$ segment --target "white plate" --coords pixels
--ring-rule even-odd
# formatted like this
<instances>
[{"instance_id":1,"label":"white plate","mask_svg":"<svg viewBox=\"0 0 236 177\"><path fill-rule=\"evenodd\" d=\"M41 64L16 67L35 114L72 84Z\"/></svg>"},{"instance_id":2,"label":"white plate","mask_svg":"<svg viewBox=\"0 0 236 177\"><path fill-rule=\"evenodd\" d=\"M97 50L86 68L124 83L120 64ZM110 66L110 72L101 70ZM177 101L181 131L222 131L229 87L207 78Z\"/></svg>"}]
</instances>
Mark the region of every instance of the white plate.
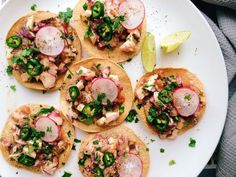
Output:
<instances>
[{"instance_id":1,"label":"white plate","mask_svg":"<svg viewBox=\"0 0 236 177\"><path fill-rule=\"evenodd\" d=\"M222 54L217 41L211 29L201 14L191 2L187 0L144 0L146 6L148 31L154 33L156 37L157 49L157 66L185 67L189 69L199 77L205 86L207 98L207 107L205 115L198 125L183 135L172 141L158 139L157 136L150 134L142 122L128 124L128 126L135 130L138 135L147 143L150 150L151 161L149 173L148 177L173 177L177 176L186 177L193 177L198 175L204 167L213 153L219 140L224 125L226 114L228 92L226 70ZM0 11L0 20L1 24L0 39L0 66L1 72L0 96L1 100L0 105L1 110L0 129L1 131L9 112L19 106L26 103L44 103L59 106L59 92L56 92L43 94L39 92L27 89L18 84L15 79L7 76L5 72L6 62L4 52L4 44L6 33L15 20L26 13L30 11L31 5L35 3L40 10L49 10L55 12L66 9L68 6L73 8L77 0L72 0L68 1L62 0L39 1L35 0L9 0ZM192 34L191 38L181 46L180 50L168 55L163 55L159 48L160 41L165 35L180 30L190 30ZM144 72L139 55L130 62L125 64L125 68L129 75L134 87L137 80ZM0 172L3 177L15 176L22 177L31 177L31 173L9 166L3 159L2 155L0 155L0 161L1 165ZM55 176L62 176L65 171L71 172L74 176L82 176L77 167L77 153L73 151L67 164L56 173ZM197 140L196 148L190 148L188 145L190 136ZM77 138L82 139L85 134L77 129ZM8 87L15 83L17 91L14 92ZM170 160L175 160L177 165L169 166L168 164ZM161 154L159 148L165 148L165 153ZM150 139L154 139L156 141L150 144ZM79 145L77 145L78 152ZM41 175L34 175L35 177Z\"/></svg>"}]
</instances>

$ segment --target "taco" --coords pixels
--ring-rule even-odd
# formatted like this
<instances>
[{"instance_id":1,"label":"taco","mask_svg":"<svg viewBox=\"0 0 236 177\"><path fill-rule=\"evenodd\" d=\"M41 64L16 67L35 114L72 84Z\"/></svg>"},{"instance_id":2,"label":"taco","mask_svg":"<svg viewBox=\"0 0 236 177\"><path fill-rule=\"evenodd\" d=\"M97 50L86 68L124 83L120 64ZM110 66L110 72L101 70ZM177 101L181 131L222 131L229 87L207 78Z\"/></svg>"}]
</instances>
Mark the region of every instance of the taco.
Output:
<instances>
[{"instance_id":1,"label":"taco","mask_svg":"<svg viewBox=\"0 0 236 177\"><path fill-rule=\"evenodd\" d=\"M71 64L80 60L81 50L80 42L76 32L68 23L63 21L58 15L50 12L42 11L36 11L20 18L16 21L7 34L6 43L7 58L9 65L13 71L13 76L23 85L28 88L39 90L54 90L59 88L62 84L64 76Z\"/></svg>"},{"instance_id":2,"label":"taco","mask_svg":"<svg viewBox=\"0 0 236 177\"><path fill-rule=\"evenodd\" d=\"M83 130L87 132L99 132L105 129L111 128L120 124L124 121L130 110L132 106L134 96L131 83L128 76L125 71L119 65L112 61L107 59L95 58L91 58L89 59L83 60L73 65L70 70L67 74L65 78L63 86L61 90L61 109L65 116L66 116L72 121L74 126Z\"/></svg>"},{"instance_id":3,"label":"taco","mask_svg":"<svg viewBox=\"0 0 236 177\"><path fill-rule=\"evenodd\" d=\"M80 0L74 9L74 22L73 26L77 31L82 44L85 49L93 56L112 59L116 62L123 62L133 57L138 54L141 49L144 40L146 29L145 12L145 8L143 3L139 0L117 0L119 1L107 0L106 1L100 0L91 1L89 0Z\"/></svg>"},{"instance_id":4,"label":"taco","mask_svg":"<svg viewBox=\"0 0 236 177\"><path fill-rule=\"evenodd\" d=\"M73 144L75 135L73 126L60 112L52 107L44 105L28 104L21 107L11 113L3 129L1 137L0 146L3 156L8 163L13 166L24 169L36 173L43 173L51 175L64 164L68 160Z\"/></svg>"},{"instance_id":5,"label":"taco","mask_svg":"<svg viewBox=\"0 0 236 177\"><path fill-rule=\"evenodd\" d=\"M141 120L154 132L162 139L174 139L180 134L184 133L189 129L193 127L199 122L203 115L205 111L206 107L206 96L204 90L203 85L199 79L193 74L186 69L178 68L160 68L155 70L152 72L146 73L138 82L135 91L135 108L137 111Z\"/></svg>"},{"instance_id":6,"label":"taco","mask_svg":"<svg viewBox=\"0 0 236 177\"><path fill-rule=\"evenodd\" d=\"M146 177L148 173L148 170L150 163L149 153L143 141L130 129L123 125L100 133L88 135L84 140L81 145L79 153L79 168L82 174L87 177L97 176L98 177L107 177L111 176L116 177L122 176L123 177Z\"/></svg>"}]
</instances>

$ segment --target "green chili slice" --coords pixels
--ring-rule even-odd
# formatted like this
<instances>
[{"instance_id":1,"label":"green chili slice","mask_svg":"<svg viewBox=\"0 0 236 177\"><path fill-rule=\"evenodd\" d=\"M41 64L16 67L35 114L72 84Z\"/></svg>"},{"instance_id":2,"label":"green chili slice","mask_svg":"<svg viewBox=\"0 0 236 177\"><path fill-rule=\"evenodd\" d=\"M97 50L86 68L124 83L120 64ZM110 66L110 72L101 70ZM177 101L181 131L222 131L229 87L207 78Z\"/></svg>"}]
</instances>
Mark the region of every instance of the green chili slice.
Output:
<instances>
[{"instance_id":1,"label":"green chili slice","mask_svg":"<svg viewBox=\"0 0 236 177\"><path fill-rule=\"evenodd\" d=\"M27 155L23 154L21 154L17 161L22 164L26 166L33 166L34 165L36 160L33 158Z\"/></svg>"},{"instance_id":2,"label":"green chili slice","mask_svg":"<svg viewBox=\"0 0 236 177\"><path fill-rule=\"evenodd\" d=\"M79 90L77 86L71 86L69 89L69 94L72 101L75 101L79 95Z\"/></svg>"},{"instance_id":3,"label":"green chili slice","mask_svg":"<svg viewBox=\"0 0 236 177\"><path fill-rule=\"evenodd\" d=\"M99 1L96 1L92 7L92 18L97 19L104 16L104 4Z\"/></svg>"},{"instance_id":4,"label":"green chili slice","mask_svg":"<svg viewBox=\"0 0 236 177\"><path fill-rule=\"evenodd\" d=\"M109 167L110 166L114 163L115 159L113 153L109 152L104 152L103 159L103 160L105 167Z\"/></svg>"},{"instance_id":5,"label":"green chili slice","mask_svg":"<svg viewBox=\"0 0 236 177\"><path fill-rule=\"evenodd\" d=\"M38 59L32 58L30 59L29 59L26 65L26 72L31 76L36 76L41 74L42 72L43 65L40 63Z\"/></svg>"},{"instance_id":6,"label":"green chili slice","mask_svg":"<svg viewBox=\"0 0 236 177\"><path fill-rule=\"evenodd\" d=\"M112 39L112 35L113 33L111 25L107 22L102 22L104 23L100 23L98 26L97 32L101 39L101 40L106 41L110 41Z\"/></svg>"},{"instance_id":7,"label":"green chili slice","mask_svg":"<svg viewBox=\"0 0 236 177\"><path fill-rule=\"evenodd\" d=\"M17 48L21 46L22 42L22 38L19 36L10 36L12 37L8 37L6 40L6 43L8 47L16 49Z\"/></svg>"},{"instance_id":8,"label":"green chili slice","mask_svg":"<svg viewBox=\"0 0 236 177\"><path fill-rule=\"evenodd\" d=\"M100 167L96 167L96 169L95 167L93 171L94 177L104 177L104 175L103 171Z\"/></svg>"},{"instance_id":9,"label":"green chili slice","mask_svg":"<svg viewBox=\"0 0 236 177\"><path fill-rule=\"evenodd\" d=\"M29 128L25 127L21 129L20 132L20 139L21 139L25 141L29 140L31 136L32 133L31 128Z\"/></svg>"}]
</instances>

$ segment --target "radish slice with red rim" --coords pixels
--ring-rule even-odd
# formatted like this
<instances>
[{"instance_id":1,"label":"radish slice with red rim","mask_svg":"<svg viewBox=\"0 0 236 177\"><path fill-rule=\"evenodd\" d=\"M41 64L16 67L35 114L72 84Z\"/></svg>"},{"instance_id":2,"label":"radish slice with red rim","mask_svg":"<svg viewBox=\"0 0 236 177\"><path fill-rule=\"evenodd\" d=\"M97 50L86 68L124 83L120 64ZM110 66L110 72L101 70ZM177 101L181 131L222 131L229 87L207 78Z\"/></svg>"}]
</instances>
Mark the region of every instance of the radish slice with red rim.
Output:
<instances>
[{"instance_id":1,"label":"radish slice with red rim","mask_svg":"<svg viewBox=\"0 0 236 177\"><path fill-rule=\"evenodd\" d=\"M141 177L142 173L142 162L140 158L136 155L132 154L129 154L126 156L127 155L119 157L118 161L119 165L118 172L120 176L125 177Z\"/></svg>"},{"instance_id":2,"label":"radish slice with red rim","mask_svg":"<svg viewBox=\"0 0 236 177\"><path fill-rule=\"evenodd\" d=\"M57 125L62 125L63 124L63 120L61 116L59 111L56 110L52 112L48 115L48 118L52 119Z\"/></svg>"},{"instance_id":3,"label":"radish slice with red rim","mask_svg":"<svg viewBox=\"0 0 236 177\"><path fill-rule=\"evenodd\" d=\"M144 19L145 15L145 8L143 2L140 0L127 0L120 4L119 10L119 14L120 16L124 16L124 21L120 23L124 26L124 28L129 29L134 29L140 26L142 23Z\"/></svg>"},{"instance_id":4,"label":"radish slice with red rim","mask_svg":"<svg viewBox=\"0 0 236 177\"><path fill-rule=\"evenodd\" d=\"M117 98L118 94L118 89L115 83L111 79L105 78L99 78L94 81L93 82L91 87L93 99L97 99L98 95L102 94L103 93L105 94L105 98L102 101L102 103L106 105L107 104L107 100L110 100L112 102Z\"/></svg>"},{"instance_id":5,"label":"radish slice with red rim","mask_svg":"<svg viewBox=\"0 0 236 177\"><path fill-rule=\"evenodd\" d=\"M63 50L65 45L64 41L61 37L62 33L58 28L51 26L47 26L42 28L36 33L35 43L37 47L40 51L42 53L49 56L56 56L60 54Z\"/></svg>"},{"instance_id":6,"label":"radish slice with red rim","mask_svg":"<svg viewBox=\"0 0 236 177\"><path fill-rule=\"evenodd\" d=\"M46 142L54 142L59 137L60 127L57 126L55 122L51 119L46 117L41 117L37 119L35 126L36 126L36 130L39 131L45 132L45 136L42 139Z\"/></svg>"},{"instance_id":7,"label":"radish slice with red rim","mask_svg":"<svg viewBox=\"0 0 236 177\"><path fill-rule=\"evenodd\" d=\"M193 115L197 110L199 106L200 101L199 96L196 92L188 88L183 87L183 88L176 89L173 94L173 102L175 107L180 115L186 117Z\"/></svg>"}]
</instances>

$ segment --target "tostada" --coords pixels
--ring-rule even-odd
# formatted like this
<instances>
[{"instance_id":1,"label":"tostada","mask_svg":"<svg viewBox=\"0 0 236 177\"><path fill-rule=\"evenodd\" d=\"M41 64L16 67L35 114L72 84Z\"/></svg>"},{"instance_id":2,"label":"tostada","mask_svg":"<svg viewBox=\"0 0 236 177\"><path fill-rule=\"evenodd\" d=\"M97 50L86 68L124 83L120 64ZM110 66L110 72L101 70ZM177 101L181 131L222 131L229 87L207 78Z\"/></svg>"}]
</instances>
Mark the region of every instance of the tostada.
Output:
<instances>
[{"instance_id":1,"label":"tostada","mask_svg":"<svg viewBox=\"0 0 236 177\"><path fill-rule=\"evenodd\" d=\"M150 159L148 151L146 146L140 138L136 136L134 132L130 129L123 125L117 127L100 133L87 135L81 145L79 155L79 168L82 174L87 177L94 177L92 176L101 177L111 177L109 176L118 177L145 177L147 176L150 163Z\"/></svg>"},{"instance_id":2,"label":"tostada","mask_svg":"<svg viewBox=\"0 0 236 177\"><path fill-rule=\"evenodd\" d=\"M8 163L15 167L25 169L32 172L39 173L43 173L53 175L57 169L59 169L68 160L73 144L75 136L74 129L71 123L65 118L61 112L54 108L46 105L29 104L20 107L11 113L3 129L1 136L0 146L3 156Z\"/></svg>"},{"instance_id":3,"label":"tostada","mask_svg":"<svg viewBox=\"0 0 236 177\"><path fill-rule=\"evenodd\" d=\"M74 20L74 27L77 31L82 44L85 49L93 56L112 59L116 62L123 62L133 57L138 54L142 46L143 41L145 36L146 27L145 18L145 8L143 2L140 0L80 0L75 7L73 16Z\"/></svg>"},{"instance_id":4,"label":"tostada","mask_svg":"<svg viewBox=\"0 0 236 177\"><path fill-rule=\"evenodd\" d=\"M124 121L130 110L132 106L133 100L133 92L131 83L129 78L126 72L119 65L112 61L107 59L95 58L91 58L89 59L83 60L73 65L66 75L63 86L61 90L61 109L65 116L66 116L72 121L74 126L88 132L99 132L105 129L113 127L120 124Z\"/></svg>"},{"instance_id":5,"label":"tostada","mask_svg":"<svg viewBox=\"0 0 236 177\"><path fill-rule=\"evenodd\" d=\"M204 90L203 85L199 79L193 74L186 69L178 68L160 68L145 74L138 82L135 91L135 107L139 115L141 120L153 131L158 134L160 138L165 139L175 139L178 135L183 133L198 123L202 117L205 111L206 105L206 96Z\"/></svg>"},{"instance_id":6,"label":"tostada","mask_svg":"<svg viewBox=\"0 0 236 177\"><path fill-rule=\"evenodd\" d=\"M7 34L6 43L7 58L9 65L13 71L13 76L24 86L32 89L41 90L53 90L58 89L61 85L66 72L72 63L80 60L81 50L80 42L76 32L69 24L70 17L64 17L62 14L66 12L60 12L59 15L46 11L36 11L22 17L16 21ZM70 13L72 17L72 10L67 9Z\"/></svg>"}]
</instances>

